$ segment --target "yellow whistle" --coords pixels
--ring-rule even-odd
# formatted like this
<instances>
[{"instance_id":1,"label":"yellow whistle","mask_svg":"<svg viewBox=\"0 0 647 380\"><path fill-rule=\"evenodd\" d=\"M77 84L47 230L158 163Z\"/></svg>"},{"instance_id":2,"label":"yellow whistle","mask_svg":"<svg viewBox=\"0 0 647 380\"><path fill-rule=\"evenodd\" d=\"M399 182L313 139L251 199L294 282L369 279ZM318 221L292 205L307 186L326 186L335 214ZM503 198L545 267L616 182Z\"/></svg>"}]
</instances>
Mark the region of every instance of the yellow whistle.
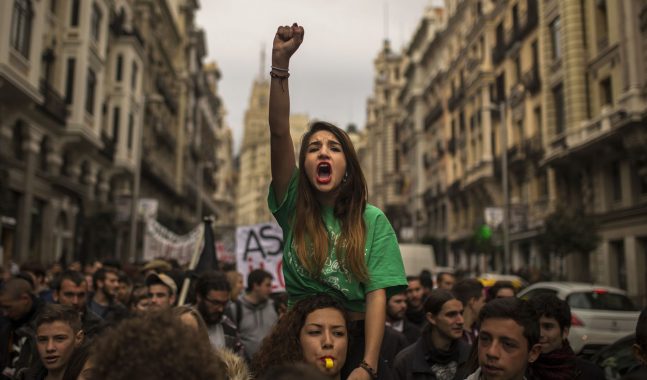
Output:
<instances>
[{"instance_id":1,"label":"yellow whistle","mask_svg":"<svg viewBox=\"0 0 647 380\"><path fill-rule=\"evenodd\" d=\"M326 369L330 369L333 368L334 364L334 362L332 358L325 358L325 367Z\"/></svg>"}]
</instances>

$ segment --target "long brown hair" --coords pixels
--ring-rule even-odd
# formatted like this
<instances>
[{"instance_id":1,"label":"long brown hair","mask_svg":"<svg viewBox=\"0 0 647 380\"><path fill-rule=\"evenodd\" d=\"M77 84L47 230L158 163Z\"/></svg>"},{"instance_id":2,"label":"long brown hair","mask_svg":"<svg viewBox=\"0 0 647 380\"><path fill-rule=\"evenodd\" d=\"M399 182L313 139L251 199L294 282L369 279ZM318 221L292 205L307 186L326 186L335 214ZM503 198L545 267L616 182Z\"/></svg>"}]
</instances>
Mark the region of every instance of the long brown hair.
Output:
<instances>
[{"instance_id":1,"label":"long brown hair","mask_svg":"<svg viewBox=\"0 0 647 380\"><path fill-rule=\"evenodd\" d=\"M300 262L312 276L319 277L328 256L329 248L328 235L322 219L321 205L317 200L314 189L307 176L304 166L308 143L315 132L327 131L333 134L341 144L346 160L346 179L340 186L340 191L335 201L334 210L334 216L340 220L341 228L341 234L336 244L336 255L342 269L349 271L359 281L364 283L368 281L368 272L364 258L366 226L363 219L363 215L367 201L367 185L356 152L348 135L341 129L331 124L323 122L314 122L303 136L299 156L299 179L296 203L296 214L293 222L294 236L294 241L296 245L296 254Z\"/></svg>"}]
</instances>

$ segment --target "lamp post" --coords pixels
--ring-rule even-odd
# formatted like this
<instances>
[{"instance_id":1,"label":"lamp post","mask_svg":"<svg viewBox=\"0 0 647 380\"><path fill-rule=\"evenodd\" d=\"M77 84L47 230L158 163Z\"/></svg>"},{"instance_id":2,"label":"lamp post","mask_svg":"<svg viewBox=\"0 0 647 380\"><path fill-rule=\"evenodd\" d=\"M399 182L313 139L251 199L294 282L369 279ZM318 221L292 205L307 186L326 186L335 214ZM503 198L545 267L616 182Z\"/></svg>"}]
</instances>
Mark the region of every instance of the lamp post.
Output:
<instances>
[{"instance_id":1,"label":"lamp post","mask_svg":"<svg viewBox=\"0 0 647 380\"><path fill-rule=\"evenodd\" d=\"M510 273L510 263L511 257L510 253L509 230L509 198L508 175L507 138L506 107L507 101L503 101L499 103L499 111L501 119L502 135L502 155L501 164L502 178L503 200L503 241L504 255L503 272L506 274Z\"/></svg>"},{"instance_id":2,"label":"lamp post","mask_svg":"<svg viewBox=\"0 0 647 380\"><path fill-rule=\"evenodd\" d=\"M511 258L509 236L509 197L508 174L507 139L508 139L507 132L506 117L507 101L505 100L498 103L498 106L491 105L486 108L492 112L499 112L501 123L501 144L502 148L501 171L502 176L501 183L503 194L503 203L502 207L503 211L502 225L503 239L503 249L504 253L503 264L503 272L506 274L510 273L510 262Z\"/></svg>"}]
</instances>

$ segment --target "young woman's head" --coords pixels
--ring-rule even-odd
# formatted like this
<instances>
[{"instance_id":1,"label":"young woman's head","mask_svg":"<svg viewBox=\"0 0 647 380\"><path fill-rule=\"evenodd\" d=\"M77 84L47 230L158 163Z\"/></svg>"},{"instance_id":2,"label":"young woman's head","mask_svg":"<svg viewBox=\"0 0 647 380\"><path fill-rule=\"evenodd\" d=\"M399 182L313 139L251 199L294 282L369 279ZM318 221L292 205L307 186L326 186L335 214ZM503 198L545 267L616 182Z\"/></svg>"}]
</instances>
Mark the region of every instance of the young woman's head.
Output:
<instances>
[{"instance_id":1,"label":"young woman's head","mask_svg":"<svg viewBox=\"0 0 647 380\"><path fill-rule=\"evenodd\" d=\"M331 124L323 122L314 122L303 137L299 157L299 177L296 219L294 223L294 239L297 249L297 255L302 263L311 274L318 276L328 256L328 235L320 217L324 206L333 207L334 216L340 220L342 231L336 247L345 247L338 257L343 267L349 270L358 280L365 282L368 278L364 260L365 226L363 219L363 213L366 206L367 194L366 182L356 153L349 137L343 130Z\"/></svg>"},{"instance_id":2,"label":"young woman's head","mask_svg":"<svg viewBox=\"0 0 647 380\"><path fill-rule=\"evenodd\" d=\"M260 374L265 373L270 367L289 363L304 362L314 366L322 373L333 378L337 377L345 362L348 344L348 317L341 305L331 297L327 295L318 295L313 297L300 301L279 320L269 336L264 339L260 348L253 360L255 373Z\"/></svg>"}]
</instances>

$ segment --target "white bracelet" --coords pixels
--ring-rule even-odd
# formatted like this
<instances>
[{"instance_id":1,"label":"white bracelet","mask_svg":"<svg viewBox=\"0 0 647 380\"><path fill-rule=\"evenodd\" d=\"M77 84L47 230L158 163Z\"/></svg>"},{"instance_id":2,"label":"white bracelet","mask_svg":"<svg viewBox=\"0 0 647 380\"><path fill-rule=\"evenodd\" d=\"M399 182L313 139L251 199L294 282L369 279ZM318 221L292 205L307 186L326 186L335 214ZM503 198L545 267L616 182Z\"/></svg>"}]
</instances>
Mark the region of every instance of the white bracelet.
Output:
<instances>
[{"instance_id":1,"label":"white bracelet","mask_svg":"<svg viewBox=\"0 0 647 380\"><path fill-rule=\"evenodd\" d=\"M289 72L289 69L279 68L280 67L271 66L271 69L285 72Z\"/></svg>"}]
</instances>

